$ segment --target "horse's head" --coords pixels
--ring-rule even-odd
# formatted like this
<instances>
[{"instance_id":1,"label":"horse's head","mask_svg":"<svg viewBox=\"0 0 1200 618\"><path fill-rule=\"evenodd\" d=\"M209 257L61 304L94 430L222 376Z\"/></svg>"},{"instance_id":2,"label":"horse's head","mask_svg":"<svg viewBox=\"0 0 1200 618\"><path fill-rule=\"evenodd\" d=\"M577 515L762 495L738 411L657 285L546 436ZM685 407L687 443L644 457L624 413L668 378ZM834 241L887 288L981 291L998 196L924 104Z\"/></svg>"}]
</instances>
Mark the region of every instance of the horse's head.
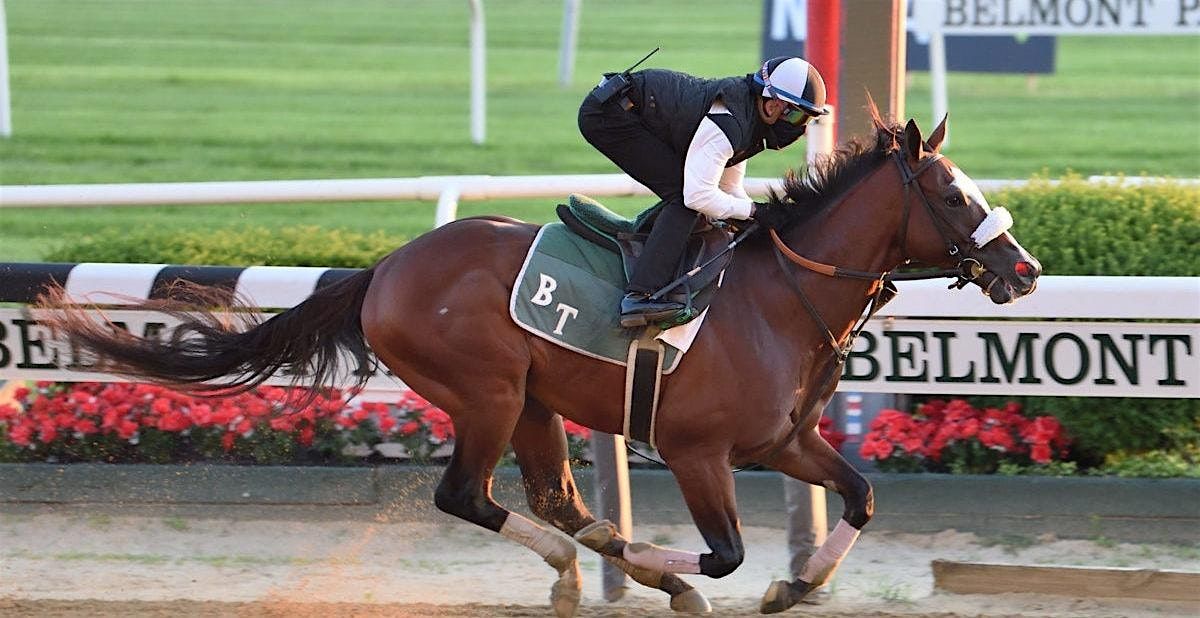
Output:
<instances>
[{"instance_id":1,"label":"horse's head","mask_svg":"<svg viewBox=\"0 0 1200 618\"><path fill-rule=\"evenodd\" d=\"M998 304L1008 303L1033 291L1042 266L1014 238L1008 231L1012 224L1011 215L1003 208L992 208L974 181L939 152L945 133L947 119L943 120L927 139L923 139L915 122L909 119L893 155L904 185L904 218L900 232L903 257L942 267L958 267L962 272L961 285L969 281L979 286L992 301Z\"/></svg>"}]
</instances>

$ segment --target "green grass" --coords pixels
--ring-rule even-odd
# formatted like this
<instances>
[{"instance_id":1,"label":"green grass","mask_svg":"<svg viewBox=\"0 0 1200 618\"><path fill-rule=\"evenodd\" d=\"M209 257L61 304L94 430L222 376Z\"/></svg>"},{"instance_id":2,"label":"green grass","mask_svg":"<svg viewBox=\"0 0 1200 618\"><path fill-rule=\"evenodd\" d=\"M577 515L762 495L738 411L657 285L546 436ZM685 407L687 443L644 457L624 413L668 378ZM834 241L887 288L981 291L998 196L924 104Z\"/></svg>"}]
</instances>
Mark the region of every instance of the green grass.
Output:
<instances>
[{"instance_id":1,"label":"green grass","mask_svg":"<svg viewBox=\"0 0 1200 618\"><path fill-rule=\"evenodd\" d=\"M867 596L877 598L883 601L894 603L901 603L908 604L913 602L913 598L911 587L907 584L893 581L889 579L876 580L866 592Z\"/></svg>"},{"instance_id":2,"label":"green grass","mask_svg":"<svg viewBox=\"0 0 1200 618\"><path fill-rule=\"evenodd\" d=\"M187 520L179 517L169 517L162 520L163 525L177 532L184 532L190 530L190 525Z\"/></svg>"},{"instance_id":3,"label":"green grass","mask_svg":"<svg viewBox=\"0 0 1200 618\"><path fill-rule=\"evenodd\" d=\"M14 136L0 142L0 184L31 184L381 177L463 174L615 173L615 167L582 140L575 125L577 105L601 71L626 66L655 45L664 48L649 64L712 76L746 73L757 61L761 3L730 3L717 0L612 0L584 5L574 85L557 85L558 42L562 5L551 0L514 0L486 3L489 77L487 143L478 147L469 140L468 3L439 0L357 0L351 4L319 0L7 0ZM1081 37L1059 39L1058 73L1037 77L1031 89L1025 76L950 74L951 143L946 153L975 178L1010 178L1078 172L1200 176L1200 37ZM307 224L414 236L432 225L432 203L395 203L0 210L0 260L36 260L62 240L106 227L201 228ZM536 222L552 218L552 198L464 203L461 215L501 212ZM915 73L908 91L907 111L930 130L928 74ZM803 148L753 158L749 174L774 177L798 162ZM646 206L646 200L611 200L625 214Z\"/></svg>"},{"instance_id":4,"label":"green grass","mask_svg":"<svg viewBox=\"0 0 1200 618\"><path fill-rule=\"evenodd\" d=\"M1022 551L1036 545L1036 539L1025 535L1011 533L1007 533L992 537L986 537L980 540L979 544L984 547L1001 547L1005 553L1012 555L1017 555Z\"/></svg>"},{"instance_id":5,"label":"green grass","mask_svg":"<svg viewBox=\"0 0 1200 618\"><path fill-rule=\"evenodd\" d=\"M61 561L94 561L128 563L148 565L163 564L169 563L173 560L168 556L156 554L133 554L111 553L79 552L66 552L52 555L53 559Z\"/></svg>"}]
</instances>

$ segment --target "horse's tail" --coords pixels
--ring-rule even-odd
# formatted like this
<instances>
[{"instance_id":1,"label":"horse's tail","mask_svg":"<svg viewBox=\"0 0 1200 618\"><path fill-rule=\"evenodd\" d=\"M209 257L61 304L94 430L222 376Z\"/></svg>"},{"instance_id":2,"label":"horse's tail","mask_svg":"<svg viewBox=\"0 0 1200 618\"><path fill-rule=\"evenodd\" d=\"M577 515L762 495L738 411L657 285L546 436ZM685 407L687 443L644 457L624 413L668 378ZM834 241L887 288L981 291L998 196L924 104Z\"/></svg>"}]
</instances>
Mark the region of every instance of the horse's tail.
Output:
<instances>
[{"instance_id":1,"label":"horse's tail","mask_svg":"<svg viewBox=\"0 0 1200 618\"><path fill-rule=\"evenodd\" d=\"M79 308L70 308L62 288L49 291L39 303L42 308L53 309L42 320L76 346L96 354L99 370L197 391L243 392L256 387L285 368L294 376L293 384L306 383L320 388L339 375L349 359L359 364L371 357L362 330L360 313L365 295L375 270L370 268L321 289L299 304L260 323L250 316L240 321L254 325L243 331L211 311L222 304L215 300L229 295L227 291L188 285L188 302L153 300L140 303L134 308L166 312L182 321L169 338L140 337L114 326L110 321L96 321ZM362 386L370 375L370 371L354 371L355 386Z\"/></svg>"}]
</instances>

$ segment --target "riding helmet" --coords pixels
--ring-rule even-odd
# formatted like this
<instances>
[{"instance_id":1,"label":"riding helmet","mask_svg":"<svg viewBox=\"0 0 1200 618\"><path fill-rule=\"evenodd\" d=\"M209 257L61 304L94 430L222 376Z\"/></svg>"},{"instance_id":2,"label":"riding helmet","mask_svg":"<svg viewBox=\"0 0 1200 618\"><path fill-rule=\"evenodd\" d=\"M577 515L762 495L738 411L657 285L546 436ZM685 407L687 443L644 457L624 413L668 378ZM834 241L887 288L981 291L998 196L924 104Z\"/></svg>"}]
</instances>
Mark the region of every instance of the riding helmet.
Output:
<instances>
[{"instance_id":1,"label":"riding helmet","mask_svg":"<svg viewBox=\"0 0 1200 618\"><path fill-rule=\"evenodd\" d=\"M763 86L763 97L780 99L796 105L813 115L823 115L830 112L826 105L826 90L823 78L811 64L799 57L776 57L765 62L754 77L756 83Z\"/></svg>"}]
</instances>

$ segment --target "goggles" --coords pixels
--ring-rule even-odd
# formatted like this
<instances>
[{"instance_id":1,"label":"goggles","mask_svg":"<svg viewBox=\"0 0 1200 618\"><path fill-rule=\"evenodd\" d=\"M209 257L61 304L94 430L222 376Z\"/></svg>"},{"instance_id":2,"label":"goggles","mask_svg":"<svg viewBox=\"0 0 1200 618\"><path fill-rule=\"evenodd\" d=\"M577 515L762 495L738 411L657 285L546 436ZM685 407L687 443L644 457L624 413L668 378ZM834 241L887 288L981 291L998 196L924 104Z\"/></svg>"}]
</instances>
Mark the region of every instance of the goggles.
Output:
<instances>
[{"instance_id":1,"label":"goggles","mask_svg":"<svg viewBox=\"0 0 1200 618\"><path fill-rule=\"evenodd\" d=\"M805 125L815 118L805 110L797 106L790 104L781 116L781 119L790 124L798 126Z\"/></svg>"}]
</instances>

